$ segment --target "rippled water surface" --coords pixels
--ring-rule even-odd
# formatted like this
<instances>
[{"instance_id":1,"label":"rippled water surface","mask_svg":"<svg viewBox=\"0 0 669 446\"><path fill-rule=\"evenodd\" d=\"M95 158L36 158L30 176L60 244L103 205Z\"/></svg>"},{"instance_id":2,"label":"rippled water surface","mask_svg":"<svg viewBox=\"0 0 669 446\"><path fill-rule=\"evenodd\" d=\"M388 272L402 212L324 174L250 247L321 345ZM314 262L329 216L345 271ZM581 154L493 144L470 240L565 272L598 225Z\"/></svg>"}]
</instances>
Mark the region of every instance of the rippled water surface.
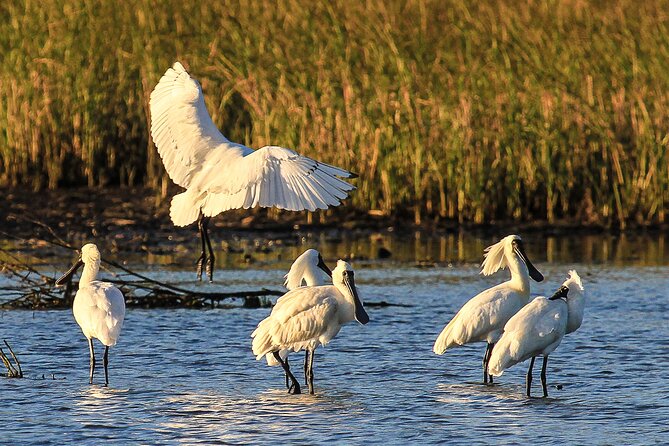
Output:
<instances>
[{"instance_id":1,"label":"rippled water surface","mask_svg":"<svg viewBox=\"0 0 669 446\"><path fill-rule=\"evenodd\" d=\"M335 442L350 444L510 443L539 444L661 444L669 440L669 388L665 380L669 363L669 271L663 253L659 260L642 267L633 262L559 259L535 261L547 281L533 285L532 295L553 293L571 267L580 271L589 300L582 329L566 337L549 359L549 399L524 397L525 363L508 370L491 388L480 384L483 343L435 356L430 349L441 328L468 298L507 277L506 271L487 278L480 276L475 263L422 269L403 262L356 266L356 278L363 301L402 303L407 307L369 307L370 323L364 327L355 323L345 326L332 343L316 352L315 371L316 395L287 395L281 370L254 359L250 351L250 333L270 309L154 310L129 309L120 342L110 353L110 386L88 385L88 351L86 342L69 311L0 311L0 338L9 340L22 361L28 379L0 379L2 444L90 444L135 442L145 444L323 444ZM276 287L282 282L283 269L220 270L216 276L219 284ZM192 271L161 272L153 270L146 272L179 284L192 280ZM538 374L540 367L535 367L535 395L541 395ZM302 354L293 354L294 370L300 370ZM96 382L104 380L99 370Z\"/></svg>"}]
</instances>

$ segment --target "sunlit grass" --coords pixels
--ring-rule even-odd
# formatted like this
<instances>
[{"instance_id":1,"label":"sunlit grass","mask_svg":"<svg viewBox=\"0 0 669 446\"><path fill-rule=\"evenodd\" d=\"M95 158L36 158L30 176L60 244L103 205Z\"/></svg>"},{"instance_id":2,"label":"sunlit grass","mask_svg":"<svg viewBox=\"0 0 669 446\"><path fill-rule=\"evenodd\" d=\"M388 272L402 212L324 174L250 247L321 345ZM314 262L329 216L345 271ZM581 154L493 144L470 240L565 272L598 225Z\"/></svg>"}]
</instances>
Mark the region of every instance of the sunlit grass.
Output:
<instances>
[{"instance_id":1,"label":"sunlit grass","mask_svg":"<svg viewBox=\"0 0 669 446\"><path fill-rule=\"evenodd\" d=\"M269 144L281 145L361 173L351 204L416 219L439 218L478 222L568 218L587 223L664 222L669 199L669 34L666 2L587 2L576 0L539 2L373 1L361 2L253 1L247 2L145 1L22 0L0 4L0 184L55 188L68 185L147 184L159 190L167 178L149 137L147 104L150 92L167 67L178 59L201 81L211 115L227 137L257 147Z\"/></svg>"}]
</instances>

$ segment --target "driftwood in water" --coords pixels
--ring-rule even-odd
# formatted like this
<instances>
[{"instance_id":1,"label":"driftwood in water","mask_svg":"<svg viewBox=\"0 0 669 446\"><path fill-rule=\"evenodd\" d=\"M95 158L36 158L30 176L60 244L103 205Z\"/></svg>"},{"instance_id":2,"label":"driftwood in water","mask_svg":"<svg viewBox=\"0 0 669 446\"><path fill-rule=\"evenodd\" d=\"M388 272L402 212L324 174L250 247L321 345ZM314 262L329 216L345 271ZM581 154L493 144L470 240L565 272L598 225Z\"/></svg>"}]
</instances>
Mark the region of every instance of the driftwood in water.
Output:
<instances>
[{"instance_id":1,"label":"driftwood in water","mask_svg":"<svg viewBox=\"0 0 669 446\"><path fill-rule=\"evenodd\" d=\"M103 260L103 263L121 271L114 279L104 279L114 284L124 293L127 307L152 308L200 308L225 306L236 300L242 300L242 306L249 308L267 307L271 306L270 296L281 296L283 291L265 289L250 291L226 292L203 292L184 288L161 282L131 270L115 262ZM71 308L78 283L69 281L66 286L61 288L55 286L55 279L38 271L25 261L4 248L0 248L1 257L0 262L0 269L8 278L7 285L0 285L0 309L62 309ZM40 240L39 243L57 246L75 251L70 245L61 240ZM4 236L12 237L5 232Z\"/></svg>"},{"instance_id":2,"label":"driftwood in water","mask_svg":"<svg viewBox=\"0 0 669 446\"><path fill-rule=\"evenodd\" d=\"M241 305L246 308L259 308L271 306L270 296L282 296L286 291L265 289L250 291L226 292L204 292L192 290L161 282L131 270L120 264L103 258L101 262L122 272L113 279L104 279L115 284L124 294L127 307L150 308L206 308L232 306L233 301L241 301ZM23 309L38 310L71 308L78 283L69 281L64 288L56 287L54 278L46 275L33 268L29 262L17 256L7 249L0 247L0 273L4 273L7 278L4 285L0 284L0 309ZM21 222L35 227L41 235L49 239L35 239L26 240L0 230L0 236L18 241L25 245L63 249L74 252L75 248L57 234L55 230L42 222L23 215ZM411 305L389 303L385 301L364 303L369 307L406 307Z\"/></svg>"},{"instance_id":3,"label":"driftwood in water","mask_svg":"<svg viewBox=\"0 0 669 446\"><path fill-rule=\"evenodd\" d=\"M6 377L11 378L23 378L23 374L20 362L9 344L6 340L3 340L14 362L14 364L0 347L0 359L3 363L7 369Z\"/></svg>"}]
</instances>

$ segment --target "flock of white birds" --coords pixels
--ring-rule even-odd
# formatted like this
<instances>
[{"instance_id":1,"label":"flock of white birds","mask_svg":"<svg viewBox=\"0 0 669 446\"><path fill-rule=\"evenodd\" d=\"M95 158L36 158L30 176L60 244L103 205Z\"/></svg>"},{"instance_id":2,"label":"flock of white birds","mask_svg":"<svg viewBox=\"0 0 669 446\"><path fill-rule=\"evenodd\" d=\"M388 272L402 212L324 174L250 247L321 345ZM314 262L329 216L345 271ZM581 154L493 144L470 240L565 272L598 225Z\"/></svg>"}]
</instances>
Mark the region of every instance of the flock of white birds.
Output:
<instances>
[{"instance_id":1,"label":"flock of white birds","mask_svg":"<svg viewBox=\"0 0 669 446\"><path fill-rule=\"evenodd\" d=\"M289 149L272 146L254 150L226 139L215 126L206 108L200 84L177 62L167 70L152 93L150 100L152 136L170 179L187 190L173 198L170 213L173 223L181 227L197 221L201 239L201 254L197 262L197 277L201 278L203 271L213 281L214 253L208 234L208 219L226 210L262 206L297 211L323 209L340 204L354 187L340 178L356 177L350 172L300 155ZM436 339L433 351L440 355L452 348L475 342L487 341L483 362L484 384L493 384L493 378L515 364L531 359L526 386L529 397L535 357L544 356L541 377L543 396L547 397L546 370L548 358L566 335L578 329L583 318L585 297L580 277L574 270L553 296L530 299L530 279L542 282L543 276L529 261L520 236L510 235L486 249L481 273L487 276L508 267L512 279L479 293L465 303ZM369 317L358 294L351 265L340 259L332 272L316 250L309 249L296 259L285 278L285 286L289 291L278 299L269 316L262 320L252 334L252 351L258 360L265 358L269 366L282 365L288 393L301 394L300 382L290 370L288 353L305 350L304 378L310 394L314 394L313 365L316 347L327 345L347 322L369 323ZM124 296L113 284L95 280L100 266L100 252L94 244L85 244L77 263L55 283L60 286L70 280L80 266L84 266L73 306L74 316L89 344L90 356L89 383L93 383L96 362L93 339L98 339L105 347L103 359L105 382L108 386L108 351L119 338L125 314ZM331 277L332 285L325 284L324 274Z\"/></svg>"}]
</instances>

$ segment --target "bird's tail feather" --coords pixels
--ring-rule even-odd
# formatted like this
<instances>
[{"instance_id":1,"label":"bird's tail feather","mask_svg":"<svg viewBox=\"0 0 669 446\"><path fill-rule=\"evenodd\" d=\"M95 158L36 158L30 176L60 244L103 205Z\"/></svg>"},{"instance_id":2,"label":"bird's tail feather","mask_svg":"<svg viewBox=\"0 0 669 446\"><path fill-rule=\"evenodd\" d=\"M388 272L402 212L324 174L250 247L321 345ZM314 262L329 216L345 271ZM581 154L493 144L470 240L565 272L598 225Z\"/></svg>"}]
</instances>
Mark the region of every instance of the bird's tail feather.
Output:
<instances>
[{"instance_id":1,"label":"bird's tail feather","mask_svg":"<svg viewBox=\"0 0 669 446\"><path fill-rule=\"evenodd\" d=\"M252 351L258 361L265 355L269 366L275 364L270 364L271 351L273 346L272 337L268 328L268 319L261 321L261 322L252 334L253 339L252 342ZM276 359L272 357L272 361Z\"/></svg>"},{"instance_id":2,"label":"bird's tail feather","mask_svg":"<svg viewBox=\"0 0 669 446\"><path fill-rule=\"evenodd\" d=\"M175 195L171 201L170 216L173 223L177 226L185 226L195 222L198 218L200 213L201 205L198 200L194 199L193 194L191 194L187 191L183 192L183 193Z\"/></svg>"},{"instance_id":3,"label":"bird's tail feather","mask_svg":"<svg viewBox=\"0 0 669 446\"><path fill-rule=\"evenodd\" d=\"M442 331L436 340L433 348L433 352L440 355L444 354L446 350L455 344L451 338L451 331L453 324L453 319Z\"/></svg>"},{"instance_id":4,"label":"bird's tail feather","mask_svg":"<svg viewBox=\"0 0 669 446\"><path fill-rule=\"evenodd\" d=\"M490 358L488 368L489 373L494 376L501 376L506 369L520 362L517 358L514 357L512 353L513 347L513 343L510 344L504 336L497 343L493 349Z\"/></svg>"}]
</instances>

